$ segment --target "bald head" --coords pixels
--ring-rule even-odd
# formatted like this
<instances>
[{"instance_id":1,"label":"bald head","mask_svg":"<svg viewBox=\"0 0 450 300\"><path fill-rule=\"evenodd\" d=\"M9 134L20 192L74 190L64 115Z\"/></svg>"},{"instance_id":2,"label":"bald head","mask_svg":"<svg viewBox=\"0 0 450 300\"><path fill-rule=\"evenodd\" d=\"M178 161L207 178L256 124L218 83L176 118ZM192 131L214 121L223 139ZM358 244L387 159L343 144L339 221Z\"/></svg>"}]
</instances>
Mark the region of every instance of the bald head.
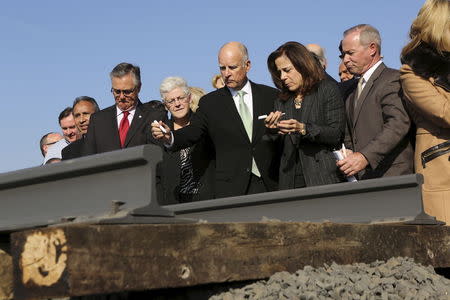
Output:
<instances>
[{"instance_id":1,"label":"bald head","mask_svg":"<svg viewBox=\"0 0 450 300\"><path fill-rule=\"evenodd\" d=\"M236 90L240 90L246 84L247 80L247 74L250 69L251 65L248 56L248 52L246 47L242 44L238 42L229 42L221 47L219 51L218 58L219 66L222 78L224 82L227 87Z\"/></svg>"},{"instance_id":2,"label":"bald head","mask_svg":"<svg viewBox=\"0 0 450 300\"><path fill-rule=\"evenodd\" d=\"M354 75L350 73L343 62L342 60L339 66L339 73L340 81L343 82L351 79L355 76Z\"/></svg>"},{"instance_id":3,"label":"bald head","mask_svg":"<svg viewBox=\"0 0 450 300\"><path fill-rule=\"evenodd\" d=\"M40 147L42 155L45 157L46 154L49 147L57 142L62 139L63 139L63 136L61 134L54 132L50 132L42 137L40 141Z\"/></svg>"},{"instance_id":4,"label":"bald head","mask_svg":"<svg viewBox=\"0 0 450 300\"><path fill-rule=\"evenodd\" d=\"M318 57L323 69L326 69L327 65L327 61L325 57L325 51L320 45L316 44L307 44L306 47L309 51L313 53Z\"/></svg>"},{"instance_id":5,"label":"bald head","mask_svg":"<svg viewBox=\"0 0 450 300\"><path fill-rule=\"evenodd\" d=\"M219 58L222 52L222 54L223 54L231 52L235 54L239 54L240 55L242 59L242 63L244 63L249 60L248 59L248 51L246 47L246 46L239 42L233 41L225 44L220 48L219 53Z\"/></svg>"}]
</instances>

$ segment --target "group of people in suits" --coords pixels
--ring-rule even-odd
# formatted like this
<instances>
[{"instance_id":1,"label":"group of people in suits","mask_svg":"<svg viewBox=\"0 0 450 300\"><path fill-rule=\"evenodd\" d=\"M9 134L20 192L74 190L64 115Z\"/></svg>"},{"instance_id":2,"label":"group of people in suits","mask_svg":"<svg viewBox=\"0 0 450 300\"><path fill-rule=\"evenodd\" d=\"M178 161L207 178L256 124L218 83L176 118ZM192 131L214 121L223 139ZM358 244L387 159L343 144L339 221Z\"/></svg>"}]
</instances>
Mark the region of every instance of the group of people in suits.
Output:
<instances>
[{"instance_id":1,"label":"group of people in suits","mask_svg":"<svg viewBox=\"0 0 450 300\"><path fill-rule=\"evenodd\" d=\"M318 60L305 46L296 42L285 43L269 55L267 64L274 83L277 89L254 83L248 79L247 75L251 67L247 49L243 44L236 42L226 43L220 50L218 56L219 67L225 86L204 96L200 102L198 111L191 116L189 126L175 130L163 122L152 124L152 135L157 140L162 140L166 151L173 152L196 144L208 138L215 150L214 197L225 197L341 182L348 176L359 175L361 179L408 174L413 172L412 157L412 148L408 134L410 126L409 118L400 98L399 72L388 68L381 61L381 40L376 29L366 24L353 27L344 33L343 46L344 60L352 72L365 79L364 93L356 99L356 90L344 101L336 82L329 78ZM337 162L332 152L340 148L347 135L347 149L344 159Z\"/></svg>"},{"instance_id":2,"label":"group of people in suits","mask_svg":"<svg viewBox=\"0 0 450 300\"><path fill-rule=\"evenodd\" d=\"M306 47L297 42L286 42L269 55L267 65L276 88L251 82L248 77L251 66L247 48L240 42L229 42L221 47L218 54L218 64L224 86L202 97L195 113L190 107L191 97L187 82L179 77L167 77L160 86L162 105L140 103L139 96L141 84L139 67L126 63L118 64L110 74L115 104L92 115L86 132L74 157L99 153L150 143L158 144L163 150L163 160L157 170L158 198L161 204L180 203L205 199L228 197L341 182L352 176L357 176L359 180L413 173L414 139L410 137L411 128L410 111L405 108L399 71L387 67L382 60L380 35L377 29L367 24L361 24L345 30L342 42L342 60L347 70L358 79L352 91L346 91L345 100L337 84L325 71L320 62ZM448 34L443 47L433 47L432 40L421 36L423 43L403 52L403 58L408 65L402 67L402 83L407 97L413 105L419 103L415 120L418 133L417 141L426 140L419 133L435 136L436 132L430 124L438 127L438 142L448 142L448 112L448 68L423 73L432 78L423 79L424 75L414 73L414 68L421 68L424 64L422 54L431 51L448 66ZM442 94L431 112L421 112L423 101L415 88L416 82L433 91L434 96ZM441 214L427 205L424 199L425 211L445 221L449 220L449 213ZM450 202L441 198L435 206L440 210L450 210ZM429 139L417 147L422 151L436 141ZM340 148L343 159L337 161L332 152ZM416 150L416 171L426 174L425 167L419 168ZM425 178L425 186L433 190L432 180ZM439 0L426 0L430 3L446 2ZM427 167L436 164L428 161Z\"/></svg>"}]
</instances>

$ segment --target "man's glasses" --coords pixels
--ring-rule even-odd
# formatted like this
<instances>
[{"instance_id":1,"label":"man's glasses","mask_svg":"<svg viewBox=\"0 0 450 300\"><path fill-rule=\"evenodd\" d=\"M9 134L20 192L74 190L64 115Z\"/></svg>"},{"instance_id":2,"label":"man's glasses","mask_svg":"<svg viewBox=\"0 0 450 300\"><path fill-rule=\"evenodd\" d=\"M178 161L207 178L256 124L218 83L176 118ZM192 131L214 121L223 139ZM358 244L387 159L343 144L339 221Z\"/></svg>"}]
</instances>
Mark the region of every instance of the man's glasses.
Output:
<instances>
[{"instance_id":1,"label":"man's glasses","mask_svg":"<svg viewBox=\"0 0 450 300\"><path fill-rule=\"evenodd\" d=\"M132 94L135 90L136 88L124 90L117 89L111 88L111 92L115 95L118 96L122 93L124 96L128 96Z\"/></svg>"},{"instance_id":2,"label":"man's glasses","mask_svg":"<svg viewBox=\"0 0 450 300\"><path fill-rule=\"evenodd\" d=\"M170 106L175 105L175 103L178 99L179 102L185 102L188 98L188 96L186 95L184 96L179 96L179 97L168 100L164 100L165 103Z\"/></svg>"}]
</instances>

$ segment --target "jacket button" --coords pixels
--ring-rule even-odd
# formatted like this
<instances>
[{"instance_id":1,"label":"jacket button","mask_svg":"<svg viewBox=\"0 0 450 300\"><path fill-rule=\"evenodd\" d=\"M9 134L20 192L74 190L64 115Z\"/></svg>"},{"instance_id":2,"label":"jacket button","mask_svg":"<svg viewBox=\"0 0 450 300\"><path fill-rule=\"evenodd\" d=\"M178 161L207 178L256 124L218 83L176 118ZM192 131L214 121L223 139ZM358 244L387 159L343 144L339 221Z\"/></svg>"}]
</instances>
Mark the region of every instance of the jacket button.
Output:
<instances>
[{"instance_id":1,"label":"jacket button","mask_svg":"<svg viewBox=\"0 0 450 300\"><path fill-rule=\"evenodd\" d=\"M250 172L250 168L246 168L246 172Z\"/></svg>"}]
</instances>

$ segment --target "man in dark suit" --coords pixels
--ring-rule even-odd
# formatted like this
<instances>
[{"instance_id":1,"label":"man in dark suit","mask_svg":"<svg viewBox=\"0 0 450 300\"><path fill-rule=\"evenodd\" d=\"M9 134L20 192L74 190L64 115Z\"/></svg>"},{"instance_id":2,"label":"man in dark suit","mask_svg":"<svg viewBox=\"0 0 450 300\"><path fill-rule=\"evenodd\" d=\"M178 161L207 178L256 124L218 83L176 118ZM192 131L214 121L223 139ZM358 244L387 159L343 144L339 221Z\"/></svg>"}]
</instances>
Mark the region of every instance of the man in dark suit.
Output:
<instances>
[{"instance_id":1,"label":"man in dark suit","mask_svg":"<svg viewBox=\"0 0 450 300\"><path fill-rule=\"evenodd\" d=\"M88 155L116 150L145 144L149 141L150 129L150 123L154 120L165 120L165 113L159 110L153 109L149 106L144 105L140 102L138 96L141 88L140 67L127 63L120 63L111 71L110 75L112 86L111 91L115 100L115 104L92 115L83 147L83 154Z\"/></svg>"},{"instance_id":2,"label":"man in dark suit","mask_svg":"<svg viewBox=\"0 0 450 300\"><path fill-rule=\"evenodd\" d=\"M354 152L350 154L344 159L337 163L343 173L349 176L358 174L360 179L366 179L389 176L408 174L413 172L413 151L409 140L408 133L410 126L410 120L403 105L398 70L387 68L380 58L381 40L378 30L368 24L360 24L345 31L342 43L344 58L344 64L351 73L360 76L356 90L351 93L346 102L346 108L348 120L347 133L347 146L352 148Z\"/></svg>"},{"instance_id":3,"label":"man in dark suit","mask_svg":"<svg viewBox=\"0 0 450 300\"><path fill-rule=\"evenodd\" d=\"M273 109L274 101L279 93L276 89L251 82L246 78L251 66L246 48L242 43L232 42L226 44L220 49L218 58L221 75L226 86L210 93L201 98L198 109L189 126L172 132L165 124L161 124L168 133L163 133L157 124L152 124L152 133L155 138L165 140L169 145L172 141L171 134L173 134L173 143L170 148L175 151L196 143L201 140L203 136L208 136L214 145L216 154L215 191L216 198L272 191L277 188L278 162L280 158L275 155L276 149L275 144L265 134L264 118L257 117L269 114Z\"/></svg>"},{"instance_id":4,"label":"man in dark suit","mask_svg":"<svg viewBox=\"0 0 450 300\"><path fill-rule=\"evenodd\" d=\"M75 124L81 134L81 138L71 143L67 146L61 151L62 156L62 160L72 159L77 158L82 156L82 148L84 143L84 139L89 125L90 117L92 114L99 111L99 107L95 99L91 97L85 96L80 96L75 99L72 107Z\"/></svg>"}]
</instances>

